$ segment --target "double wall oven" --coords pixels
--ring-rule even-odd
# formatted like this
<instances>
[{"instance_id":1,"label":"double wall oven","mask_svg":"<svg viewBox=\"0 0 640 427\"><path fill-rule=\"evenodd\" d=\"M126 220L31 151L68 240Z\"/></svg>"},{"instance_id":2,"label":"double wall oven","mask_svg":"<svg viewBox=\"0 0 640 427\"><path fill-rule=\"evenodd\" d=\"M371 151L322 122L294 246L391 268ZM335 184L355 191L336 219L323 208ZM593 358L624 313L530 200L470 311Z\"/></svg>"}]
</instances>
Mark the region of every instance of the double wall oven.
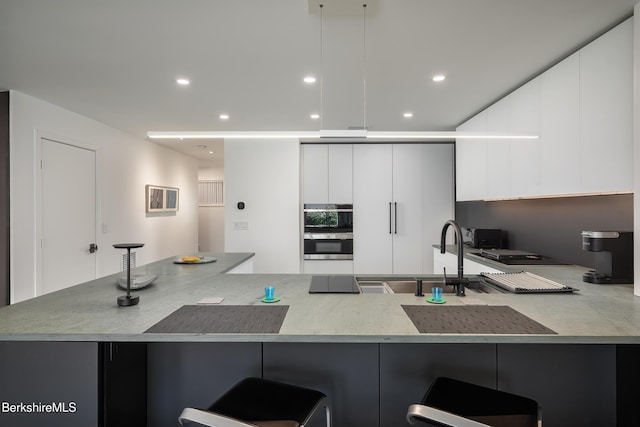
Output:
<instances>
[{"instance_id":1,"label":"double wall oven","mask_svg":"<svg viewBox=\"0 0 640 427\"><path fill-rule=\"evenodd\" d=\"M304 260L353 260L353 205L349 204L305 204L303 209L304 223Z\"/></svg>"}]
</instances>

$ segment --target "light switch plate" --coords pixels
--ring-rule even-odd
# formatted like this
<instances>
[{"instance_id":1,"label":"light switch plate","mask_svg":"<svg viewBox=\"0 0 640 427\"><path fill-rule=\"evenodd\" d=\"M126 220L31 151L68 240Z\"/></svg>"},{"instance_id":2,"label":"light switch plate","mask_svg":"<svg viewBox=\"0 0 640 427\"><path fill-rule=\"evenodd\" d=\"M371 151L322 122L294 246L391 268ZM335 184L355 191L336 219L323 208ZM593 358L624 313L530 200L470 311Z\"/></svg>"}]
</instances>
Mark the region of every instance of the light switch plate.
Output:
<instances>
[{"instance_id":1,"label":"light switch plate","mask_svg":"<svg viewBox=\"0 0 640 427\"><path fill-rule=\"evenodd\" d=\"M234 230L248 230L249 226L249 225L248 221L235 221L234 224Z\"/></svg>"}]
</instances>

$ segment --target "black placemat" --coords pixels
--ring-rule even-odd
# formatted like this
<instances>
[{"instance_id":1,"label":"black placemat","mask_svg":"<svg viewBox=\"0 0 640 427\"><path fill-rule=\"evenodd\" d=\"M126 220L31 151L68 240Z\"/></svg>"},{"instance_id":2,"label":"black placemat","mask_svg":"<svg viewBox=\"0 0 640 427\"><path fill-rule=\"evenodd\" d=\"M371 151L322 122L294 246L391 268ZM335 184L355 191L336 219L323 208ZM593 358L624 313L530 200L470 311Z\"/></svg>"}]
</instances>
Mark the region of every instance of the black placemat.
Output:
<instances>
[{"instance_id":1,"label":"black placemat","mask_svg":"<svg viewBox=\"0 0 640 427\"><path fill-rule=\"evenodd\" d=\"M278 333L288 310L288 305L261 306L257 305L222 305L218 306L206 305L185 305L148 329L144 333Z\"/></svg>"},{"instance_id":2,"label":"black placemat","mask_svg":"<svg viewBox=\"0 0 640 427\"><path fill-rule=\"evenodd\" d=\"M434 306L410 305L402 305L403 309L420 333L457 333L480 334L556 334L556 332L539 323L508 306L485 306L481 305L451 306L442 305Z\"/></svg>"}]
</instances>

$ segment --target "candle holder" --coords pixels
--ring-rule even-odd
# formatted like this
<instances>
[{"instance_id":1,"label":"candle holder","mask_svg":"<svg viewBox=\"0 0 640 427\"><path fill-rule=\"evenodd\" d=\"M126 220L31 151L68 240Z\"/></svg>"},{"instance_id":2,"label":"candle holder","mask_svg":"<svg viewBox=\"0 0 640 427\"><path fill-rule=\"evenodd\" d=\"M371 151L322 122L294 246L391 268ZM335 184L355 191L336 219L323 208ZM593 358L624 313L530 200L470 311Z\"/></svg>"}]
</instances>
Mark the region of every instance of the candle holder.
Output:
<instances>
[{"instance_id":1,"label":"candle holder","mask_svg":"<svg viewBox=\"0 0 640 427\"><path fill-rule=\"evenodd\" d=\"M127 294L117 298L117 306L131 306L135 305L139 303L139 296L131 296L130 290L131 286L130 262L131 256L131 248L139 248L145 245L141 243L122 243L120 244L114 244L113 247L119 249L127 249Z\"/></svg>"}]
</instances>

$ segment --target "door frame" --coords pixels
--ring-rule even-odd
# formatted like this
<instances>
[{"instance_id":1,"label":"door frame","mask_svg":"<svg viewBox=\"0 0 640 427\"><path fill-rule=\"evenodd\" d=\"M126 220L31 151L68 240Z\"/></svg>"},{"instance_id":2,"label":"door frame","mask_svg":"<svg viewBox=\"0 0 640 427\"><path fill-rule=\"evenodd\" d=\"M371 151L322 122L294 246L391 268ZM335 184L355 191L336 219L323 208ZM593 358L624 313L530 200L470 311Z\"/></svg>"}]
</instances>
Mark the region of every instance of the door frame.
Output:
<instances>
[{"instance_id":1,"label":"door frame","mask_svg":"<svg viewBox=\"0 0 640 427\"><path fill-rule=\"evenodd\" d=\"M42 289L42 241L43 237L42 222L43 218L42 201L42 170L41 166L42 158L42 140L44 139L82 149L93 151L95 155L95 236L98 248L102 248L102 242L99 224L102 224L101 209L101 181L102 149L100 146L57 134L49 131L45 131L34 129L34 153L35 189L34 193L35 211L34 238L35 258L34 262L35 280L33 287L34 296L40 296ZM99 252L95 258L95 264L96 278L100 277L101 273L99 258Z\"/></svg>"}]
</instances>

